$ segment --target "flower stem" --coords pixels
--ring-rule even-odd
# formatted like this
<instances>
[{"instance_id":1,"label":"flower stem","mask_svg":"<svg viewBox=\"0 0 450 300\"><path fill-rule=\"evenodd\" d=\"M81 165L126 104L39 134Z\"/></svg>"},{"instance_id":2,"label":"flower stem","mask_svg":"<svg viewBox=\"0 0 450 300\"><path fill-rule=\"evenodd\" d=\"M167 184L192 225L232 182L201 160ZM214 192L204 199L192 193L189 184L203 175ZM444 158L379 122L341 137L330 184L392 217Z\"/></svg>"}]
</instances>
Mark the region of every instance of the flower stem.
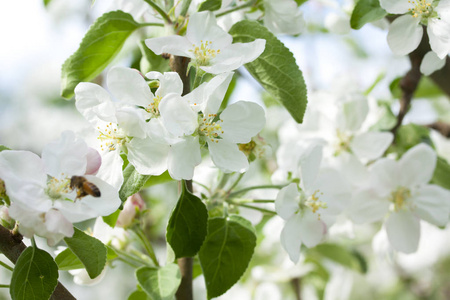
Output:
<instances>
[{"instance_id":1,"label":"flower stem","mask_svg":"<svg viewBox=\"0 0 450 300\"><path fill-rule=\"evenodd\" d=\"M266 199L236 199L236 198L232 200L234 204L235 203L274 203L275 201L276 200Z\"/></svg>"},{"instance_id":2,"label":"flower stem","mask_svg":"<svg viewBox=\"0 0 450 300\"><path fill-rule=\"evenodd\" d=\"M148 263L143 260L142 259L129 254L126 252L121 250L115 249L114 249L119 256L119 257L117 258L133 267L139 267L143 265L147 265Z\"/></svg>"},{"instance_id":3,"label":"flower stem","mask_svg":"<svg viewBox=\"0 0 450 300\"><path fill-rule=\"evenodd\" d=\"M244 175L244 173L241 173L236 180L228 190L227 193L230 194L231 192L237 185L240 181Z\"/></svg>"},{"instance_id":4,"label":"flower stem","mask_svg":"<svg viewBox=\"0 0 450 300\"><path fill-rule=\"evenodd\" d=\"M277 213L271 210L266 209L254 206L246 204L240 203L230 202L233 204L243 207L256 210L266 214L275 215Z\"/></svg>"},{"instance_id":5,"label":"flower stem","mask_svg":"<svg viewBox=\"0 0 450 300\"><path fill-rule=\"evenodd\" d=\"M183 3L180 15L184 17L186 16L188 10L192 0L183 0Z\"/></svg>"},{"instance_id":6,"label":"flower stem","mask_svg":"<svg viewBox=\"0 0 450 300\"><path fill-rule=\"evenodd\" d=\"M168 24L171 24L172 22L170 18L164 11L161 7L160 7L154 2L150 0L143 0L147 3L157 11L165 20Z\"/></svg>"},{"instance_id":7,"label":"flower stem","mask_svg":"<svg viewBox=\"0 0 450 300\"><path fill-rule=\"evenodd\" d=\"M0 288L10 288L10 285L4 284L0 284Z\"/></svg>"},{"instance_id":8,"label":"flower stem","mask_svg":"<svg viewBox=\"0 0 450 300\"><path fill-rule=\"evenodd\" d=\"M11 271L13 271L13 268L1 261L0 262L0 266L2 266L7 269Z\"/></svg>"},{"instance_id":9,"label":"flower stem","mask_svg":"<svg viewBox=\"0 0 450 300\"><path fill-rule=\"evenodd\" d=\"M228 10L223 12L216 15L216 17L224 16L225 15L233 12L236 11L249 7L253 6L256 2L256 0L252 0L254 1L249 1L248 3L238 6L236 6Z\"/></svg>"},{"instance_id":10,"label":"flower stem","mask_svg":"<svg viewBox=\"0 0 450 300\"><path fill-rule=\"evenodd\" d=\"M160 23L139 23L140 28L141 27L148 26L153 26L164 27L164 24Z\"/></svg>"},{"instance_id":11,"label":"flower stem","mask_svg":"<svg viewBox=\"0 0 450 300\"><path fill-rule=\"evenodd\" d=\"M202 82L203 77L205 72L201 69L198 67L197 66L196 71L193 86L191 90L193 90L199 86Z\"/></svg>"},{"instance_id":12,"label":"flower stem","mask_svg":"<svg viewBox=\"0 0 450 300\"><path fill-rule=\"evenodd\" d=\"M256 189L280 189L286 186L282 185L261 185L259 186L255 186L242 189L229 194L229 197L235 197L248 191Z\"/></svg>"},{"instance_id":13,"label":"flower stem","mask_svg":"<svg viewBox=\"0 0 450 300\"><path fill-rule=\"evenodd\" d=\"M145 234L142 229L138 226L137 226L133 228L135 230L134 231L139 238L147 252L149 256L152 260L155 265L155 266L159 266L155 253L151 244L145 235Z\"/></svg>"}]
</instances>

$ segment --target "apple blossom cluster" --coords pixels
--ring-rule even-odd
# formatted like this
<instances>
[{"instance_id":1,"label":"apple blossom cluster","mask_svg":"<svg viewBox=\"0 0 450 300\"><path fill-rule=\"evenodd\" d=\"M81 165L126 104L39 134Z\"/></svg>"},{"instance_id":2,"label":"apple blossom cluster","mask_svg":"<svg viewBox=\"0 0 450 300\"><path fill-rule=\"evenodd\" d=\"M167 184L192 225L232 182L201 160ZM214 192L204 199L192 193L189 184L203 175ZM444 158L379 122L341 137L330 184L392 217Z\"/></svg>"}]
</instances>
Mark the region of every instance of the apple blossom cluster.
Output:
<instances>
[{"instance_id":1,"label":"apple blossom cluster","mask_svg":"<svg viewBox=\"0 0 450 300\"><path fill-rule=\"evenodd\" d=\"M286 221L281 234L281 243L293 262L298 262L302 243L307 247L313 247L323 241L327 233L338 217L346 217L356 224L369 223L382 220L391 247L395 250L406 253L411 253L417 250L420 237L420 225L421 219L436 226L445 226L449 220L450 208L450 192L440 186L429 184L435 168L437 157L435 151L427 144L420 144L410 149L398 160L391 158L380 158L394 139L392 133L370 130L369 110L368 101L363 95L356 93L343 94L338 92L333 94L319 93L311 96L312 100L305 115L305 122L300 125L287 123L280 130L281 144L277 152L277 160L279 168L272 177L275 182L292 182L278 193L275 203L277 214Z\"/></svg>"}]
</instances>

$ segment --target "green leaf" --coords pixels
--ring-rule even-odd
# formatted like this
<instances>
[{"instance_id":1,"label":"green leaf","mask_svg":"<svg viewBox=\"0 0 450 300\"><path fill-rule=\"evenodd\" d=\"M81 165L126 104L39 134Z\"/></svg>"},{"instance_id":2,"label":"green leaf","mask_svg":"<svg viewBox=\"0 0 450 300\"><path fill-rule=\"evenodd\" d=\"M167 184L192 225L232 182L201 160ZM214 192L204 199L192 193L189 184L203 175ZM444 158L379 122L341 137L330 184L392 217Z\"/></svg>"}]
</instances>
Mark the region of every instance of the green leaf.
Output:
<instances>
[{"instance_id":1,"label":"green leaf","mask_svg":"<svg viewBox=\"0 0 450 300\"><path fill-rule=\"evenodd\" d=\"M111 227L114 228L117 221L120 213L121 212L120 208L113 213L107 216L104 216L102 217L103 221Z\"/></svg>"},{"instance_id":2,"label":"green leaf","mask_svg":"<svg viewBox=\"0 0 450 300\"><path fill-rule=\"evenodd\" d=\"M77 51L65 61L62 67L62 78L61 95L65 98L70 99L74 94L74 90L78 83L91 80L101 73L104 69L113 59L118 54L126 40L134 30L140 27L130 14L119 10L106 13L96 20L84 37Z\"/></svg>"},{"instance_id":3,"label":"green leaf","mask_svg":"<svg viewBox=\"0 0 450 300\"><path fill-rule=\"evenodd\" d=\"M341 265L350 269L356 270L360 272L365 272L367 266L362 264L363 260L361 260L361 255L357 255L351 250L347 249L343 246L336 244L321 244L312 249L323 257L325 257Z\"/></svg>"},{"instance_id":4,"label":"green leaf","mask_svg":"<svg viewBox=\"0 0 450 300\"><path fill-rule=\"evenodd\" d=\"M21 254L15 265L12 275L10 287L10 295L13 300L38 300L49 299L57 285L58 281L58 268L51 255L45 251L42 250L35 247L27 247Z\"/></svg>"},{"instance_id":5,"label":"green leaf","mask_svg":"<svg viewBox=\"0 0 450 300\"><path fill-rule=\"evenodd\" d=\"M400 127L397 132L394 145L391 148L400 155L402 155L411 148L420 143L425 143L431 145L431 140L429 136L429 129L422 126L411 123Z\"/></svg>"},{"instance_id":6,"label":"green leaf","mask_svg":"<svg viewBox=\"0 0 450 300\"><path fill-rule=\"evenodd\" d=\"M64 271L76 269L81 269L85 267L78 257L74 254L72 250L68 248L67 248L61 252L56 256L55 261L57 263L59 270Z\"/></svg>"},{"instance_id":7,"label":"green leaf","mask_svg":"<svg viewBox=\"0 0 450 300\"><path fill-rule=\"evenodd\" d=\"M68 238L67 236L64 240L67 244L70 249L78 258L83 264L90 278L92 279L96 277L101 273L105 266L107 257L107 250L105 245L99 240L93 237L74 227L75 232L73 237Z\"/></svg>"},{"instance_id":8,"label":"green leaf","mask_svg":"<svg viewBox=\"0 0 450 300\"><path fill-rule=\"evenodd\" d=\"M127 300L151 300L144 291L135 290L132 294L131 293Z\"/></svg>"},{"instance_id":9,"label":"green leaf","mask_svg":"<svg viewBox=\"0 0 450 300\"><path fill-rule=\"evenodd\" d=\"M438 157L436 167L431 182L440 186L447 189L450 189L450 166L446 160L440 157Z\"/></svg>"},{"instance_id":10,"label":"green leaf","mask_svg":"<svg viewBox=\"0 0 450 300\"><path fill-rule=\"evenodd\" d=\"M122 202L126 201L128 197L140 191L144 185L151 176L152 175L142 175L136 171L132 164L128 164L126 168L124 169L123 174L124 178L124 182L119 192L119 196Z\"/></svg>"},{"instance_id":11,"label":"green leaf","mask_svg":"<svg viewBox=\"0 0 450 300\"><path fill-rule=\"evenodd\" d=\"M43 3L45 7L47 7L51 1L52 0L43 0Z\"/></svg>"},{"instance_id":12,"label":"green leaf","mask_svg":"<svg viewBox=\"0 0 450 300\"><path fill-rule=\"evenodd\" d=\"M176 292L181 282L181 276L180 271L178 265L171 263L161 268L143 267L139 268L136 272L136 277L138 282L145 292L154 300L165 300L172 299Z\"/></svg>"},{"instance_id":13,"label":"green leaf","mask_svg":"<svg viewBox=\"0 0 450 300\"><path fill-rule=\"evenodd\" d=\"M208 225L208 235L199 252L199 258L205 279L207 291L208 299L222 295L238 281L245 271L252 257L256 243L256 235L250 222L239 216L233 215L227 218L214 218L209 220Z\"/></svg>"},{"instance_id":14,"label":"green leaf","mask_svg":"<svg viewBox=\"0 0 450 300\"><path fill-rule=\"evenodd\" d=\"M189 192L184 183L181 194L177 204L172 213L168 224L166 238L175 254L176 258L185 257L190 257L196 255L200 248L207 234L207 229L208 213L205 204L197 197Z\"/></svg>"},{"instance_id":15,"label":"green leaf","mask_svg":"<svg viewBox=\"0 0 450 300\"><path fill-rule=\"evenodd\" d=\"M350 21L351 28L358 29L362 28L365 24L381 19L387 15L387 13L380 5L378 0L359 0L356 5L352 13Z\"/></svg>"},{"instance_id":16,"label":"green leaf","mask_svg":"<svg viewBox=\"0 0 450 300\"><path fill-rule=\"evenodd\" d=\"M143 187L146 188L156 185L168 182L174 181L174 180L166 170L165 172L158 176L151 176L146 182Z\"/></svg>"},{"instance_id":17,"label":"green leaf","mask_svg":"<svg viewBox=\"0 0 450 300\"><path fill-rule=\"evenodd\" d=\"M209 10L210 11L214 11L220 9L220 8L222 4L222 0L206 0L199 5L198 12Z\"/></svg>"},{"instance_id":18,"label":"green leaf","mask_svg":"<svg viewBox=\"0 0 450 300\"><path fill-rule=\"evenodd\" d=\"M158 71L162 73L170 71L169 59L164 59L161 55L157 55L152 51L145 45L145 40L143 40L139 43L139 47L141 51L142 57L140 61L140 71L145 74L151 71Z\"/></svg>"},{"instance_id":19,"label":"green leaf","mask_svg":"<svg viewBox=\"0 0 450 300\"><path fill-rule=\"evenodd\" d=\"M12 150L10 148L6 147L7 146L0 145L0 152L4 151L5 150Z\"/></svg>"},{"instance_id":20,"label":"green leaf","mask_svg":"<svg viewBox=\"0 0 450 300\"><path fill-rule=\"evenodd\" d=\"M258 38L265 39L266 43L265 50L255 61L245 64L245 66L252 76L276 99L284 105L296 122L301 123L306 109L307 103L306 87L302 73L296 63L294 56L284 44L280 41L267 29L255 21L244 20L233 25L229 32L233 37L233 42L250 42Z\"/></svg>"},{"instance_id":21,"label":"green leaf","mask_svg":"<svg viewBox=\"0 0 450 300\"><path fill-rule=\"evenodd\" d=\"M432 80L425 76L422 76L418 86L414 93L414 98L433 98L443 96L444 94L440 87L435 84ZM394 98L400 98L402 93L400 86L400 82L403 77L398 77L391 82L389 88Z\"/></svg>"},{"instance_id":22,"label":"green leaf","mask_svg":"<svg viewBox=\"0 0 450 300\"><path fill-rule=\"evenodd\" d=\"M295 1L297 4L299 6L308 1L309 0L295 0Z\"/></svg>"}]
</instances>

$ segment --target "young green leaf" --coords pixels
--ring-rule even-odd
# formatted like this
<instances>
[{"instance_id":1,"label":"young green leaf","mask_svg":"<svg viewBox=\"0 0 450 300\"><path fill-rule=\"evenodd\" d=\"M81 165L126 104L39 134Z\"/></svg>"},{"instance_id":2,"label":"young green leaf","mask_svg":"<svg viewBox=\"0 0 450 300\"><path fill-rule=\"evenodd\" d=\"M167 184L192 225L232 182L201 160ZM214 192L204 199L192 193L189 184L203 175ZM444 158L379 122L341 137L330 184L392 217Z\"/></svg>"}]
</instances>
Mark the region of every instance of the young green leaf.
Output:
<instances>
[{"instance_id":1,"label":"young green leaf","mask_svg":"<svg viewBox=\"0 0 450 300\"><path fill-rule=\"evenodd\" d=\"M120 213L121 212L120 208L113 213L107 216L103 216L102 218L104 222L110 226L112 228L114 228L117 221Z\"/></svg>"},{"instance_id":2,"label":"young green leaf","mask_svg":"<svg viewBox=\"0 0 450 300\"><path fill-rule=\"evenodd\" d=\"M145 45L145 40L143 40L139 43L139 47L142 55L139 66L140 70L143 74L147 73L151 71L157 71L162 73L170 71L169 60L164 58L160 55L157 55L152 51Z\"/></svg>"},{"instance_id":3,"label":"young green leaf","mask_svg":"<svg viewBox=\"0 0 450 300\"><path fill-rule=\"evenodd\" d=\"M356 5L352 13L350 21L351 28L358 29L362 28L365 24L381 19L387 15L387 13L384 9L380 7L379 0L359 0Z\"/></svg>"},{"instance_id":4,"label":"young green leaf","mask_svg":"<svg viewBox=\"0 0 450 300\"><path fill-rule=\"evenodd\" d=\"M432 183L436 184L442 187L450 190L450 166L444 158L438 157L436 166L432 179Z\"/></svg>"},{"instance_id":5,"label":"young green leaf","mask_svg":"<svg viewBox=\"0 0 450 300\"><path fill-rule=\"evenodd\" d=\"M127 300L151 300L144 291L135 290L132 294L131 293Z\"/></svg>"},{"instance_id":6,"label":"young green leaf","mask_svg":"<svg viewBox=\"0 0 450 300\"><path fill-rule=\"evenodd\" d=\"M67 248L66 249L59 253L55 258L55 262L57 263L58 267L59 270L64 271L84 268L84 266L77 256L73 253L71 249Z\"/></svg>"},{"instance_id":7,"label":"young green leaf","mask_svg":"<svg viewBox=\"0 0 450 300\"><path fill-rule=\"evenodd\" d=\"M105 245L99 240L93 237L74 227L75 232L73 236L69 238L67 237L63 239L67 244L70 249L78 258L83 264L91 279L95 278L101 273L105 266L107 258L107 249Z\"/></svg>"},{"instance_id":8,"label":"young green leaf","mask_svg":"<svg viewBox=\"0 0 450 300\"><path fill-rule=\"evenodd\" d=\"M323 257L325 257L343 266L363 273L366 271L366 267L363 263L362 257L354 252L340 245L336 244L321 244L310 250L318 253Z\"/></svg>"},{"instance_id":9,"label":"young green leaf","mask_svg":"<svg viewBox=\"0 0 450 300\"><path fill-rule=\"evenodd\" d=\"M15 265L11 280L10 289L10 293L12 300L36 300L49 299L57 285L58 281L58 267L50 254L43 250L33 247L27 247L21 254Z\"/></svg>"},{"instance_id":10,"label":"young green leaf","mask_svg":"<svg viewBox=\"0 0 450 300\"><path fill-rule=\"evenodd\" d=\"M123 173L124 178L124 182L119 192L119 196L123 203L130 196L140 191L140 190L151 176L152 175L142 175L136 171L132 164L128 164Z\"/></svg>"},{"instance_id":11,"label":"young green leaf","mask_svg":"<svg viewBox=\"0 0 450 300\"><path fill-rule=\"evenodd\" d=\"M306 87L302 73L296 63L294 56L284 44L280 41L267 29L255 21L243 20L233 25L229 32L233 37L233 42L250 42L258 38L265 39L266 41L265 51L254 61L244 65L253 77L276 99L287 109L296 122L301 123L306 109L307 102Z\"/></svg>"},{"instance_id":12,"label":"young green leaf","mask_svg":"<svg viewBox=\"0 0 450 300\"><path fill-rule=\"evenodd\" d=\"M199 252L199 258L205 279L207 291L208 299L222 295L237 282L246 270L251 259L256 245L256 235L250 222L239 216L233 215L226 218L214 218L209 220L208 225L208 235Z\"/></svg>"},{"instance_id":13,"label":"young green leaf","mask_svg":"<svg viewBox=\"0 0 450 300\"><path fill-rule=\"evenodd\" d=\"M173 211L168 224L166 238L175 254L176 258L185 257L190 257L196 255L200 248L207 234L207 229L208 213L205 205L199 198L189 192L184 183L181 194L177 204Z\"/></svg>"},{"instance_id":14,"label":"young green leaf","mask_svg":"<svg viewBox=\"0 0 450 300\"><path fill-rule=\"evenodd\" d=\"M180 270L178 265L172 263L165 266L161 268L144 267L139 268L136 272L136 277L139 284L148 295L154 300L167 300L172 299L176 292L181 282L181 277Z\"/></svg>"},{"instance_id":15,"label":"young green leaf","mask_svg":"<svg viewBox=\"0 0 450 300\"><path fill-rule=\"evenodd\" d=\"M202 2L199 7L198 9L199 13L201 11L207 11L205 10L214 11L220 9L220 8L222 4L222 0L207 0L203 2Z\"/></svg>"},{"instance_id":16,"label":"young green leaf","mask_svg":"<svg viewBox=\"0 0 450 300\"><path fill-rule=\"evenodd\" d=\"M129 14L119 10L106 13L96 20L94 24L89 29L76 52L66 60L62 67L61 88L61 95L65 98L70 99L74 94L74 90L79 82L90 81L103 71L103 70L113 59L118 54L126 40L131 34L135 30L141 26Z\"/></svg>"}]
</instances>

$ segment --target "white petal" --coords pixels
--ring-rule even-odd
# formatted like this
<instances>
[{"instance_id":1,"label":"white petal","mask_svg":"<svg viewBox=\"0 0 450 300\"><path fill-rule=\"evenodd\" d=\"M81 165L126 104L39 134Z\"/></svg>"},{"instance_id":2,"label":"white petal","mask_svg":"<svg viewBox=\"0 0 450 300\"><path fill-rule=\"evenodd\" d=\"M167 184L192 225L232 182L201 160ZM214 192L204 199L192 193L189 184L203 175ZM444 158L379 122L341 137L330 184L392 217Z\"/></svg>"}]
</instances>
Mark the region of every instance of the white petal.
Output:
<instances>
[{"instance_id":1,"label":"white petal","mask_svg":"<svg viewBox=\"0 0 450 300\"><path fill-rule=\"evenodd\" d=\"M287 186L281 189L278 194L275 201L275 207L277 214L281 217L286 220L298 212L299 208L299 200L300 195L298 191L296 183L292 183Z\"/></svg>"},{"instance_id":2,"label":"white petal","mask_svg":"<svg viewBox=\"0 0 450 300\"><path fill-rule=\"evenodd\" d=\"M40 157L33 153L28 151L5 150L0 153L0 177L6 182L12 180L19 184L27 182L41 186L45 186L47 181L47 175L45 171L44 165Z\"/></svg>"},{"instance_id":3,"label":"white petal","mask_svg":"<svg viewBox=\"0 0 450 300\"><path fill-rule=\"evenodd\" d=\"M146 107L153 101L153 95L148 85L142 75L138 73L138 71L130 68L120 67L112 67L107 74L107 84L110 91L118 100L131 105L136 105Z\"/></svg>"},{"instance_id":4,"label":"white petal","mask_svg":"<svg viewBox=\"0 0 450 300\"><path fill-rule=\"evenodd\" d=\"M405 211L391 213L386 222L386 229L389 241L392 246L392 248L398 251L406 253L412 253L417 250L420 237L420 223L418 218L414 216L409 212Z\"/></svg>"},{"instance_id":5,"label":"white petal","mask_svg":"<svg viewBox=\"0 0 450 300\"><path fill-rule=\"evenodd\" d=\"M103 88L98 85L91 83L82 82L77 85L75 89L75 104L77 109L83 116L89 122L96 127L98 126L99 120L107 122L117 123L117 120L115 116L115 108L108 93Z\"/></svg>"},{"instance_id":6,"label":"white petal","mask_svg":"<svg viewBox=\"0 0 450 300\"><path fill-rule=\"evenodd\" d=\"M402 157L399 161L400 174L401 176L400 181L402 186L411 187L415 185L427 183L431 180L436 164L437 159L436 154L433 149L429 146L422 143L408 150Z\"/></svg>"},{"instance_id":7,"label":"white petal","mask_svg":"<svg viewBox=\"0 0 450 300\"><path fill-rule=\"evenodd\" d=\"M322 159L322 155L323 145L316 143L311 143L305 148L299 151L300 152L299 163L299 170L298 172L300 176L301 180L301 185L304 189L309 191L312 190L313 183L316 181L319 172Z\"/></svg>"},{"instance_id":8,"label":"white petal","mask_svg":"<svg viewBox=\"0 0 450 300\"><path fill-rule=\"evenodd\" d=\"M355 136L350 143L350 147L354 154L361 159L373 160L379 158L386 150L392 142L393 138L393 134L389 132L382 132L370 131Z\"/></svg>"},{"instance_id":9,"label":"white petal","mask_svg":"<svg viewBox=\"0 0 450 300\"><path fill-rule=\"evenodd\" d=\"M173 35L174 36L169 36L147 39L145 41L146 46L156 54L159 55L163 53L168 53L176 56L193 57L192 53L188 51L192 49L192 44L187 38L183 36Z\"/></svg>"},{"instance_id":10,"label":"white petal","mask_svg":"<svg viewBox=\"0 0 450 300\"><path fill-rule=\"evenodd\" d=\"M222 49L229 46L232 42L232 37L230 35L217 25L217 22L214 15L211 11L205 11L201 12L195 13L190 17L186 33L186 36L189 41L199 47L200 47L201 43L207 41L212 43L210 46L211 49Z\"/></svg>"},{"instance_id":11,"label":"white petal","mask_svg":"<svg viewBox=\"0 0 450 300\"><path fill-rule=\"evenodd\" d=\"M158 143L150 138L142 139L137 138L133 138L128 145L128 158L130 162L136 169L140 174L151 175L159 175L163 173L167 168L167 158L168 152L170 148L167 144Z\"/></svg>"},{"instance_id":12,"label":"white petal","mask_svg":"<svg viewBox=\"0 0 450 300\"><path fill-rule=\"evenodd\" d=\"M440 59L444 59L450 51L450 20L443 17L441 19L433 18L429 19L429 22L427 27L427 31L431 48L437 55ZM450 12L448 15L450 19Z\"/></svg>"},{"instance_id":13,"label":"white petal","mask_svg":"<svg viewBox=\"0 0 450 300\"><path fill-rule=\"evenodd\" d=\"M74 231L73 224L65 218L63 214L59 211L54 209L50 209L45 215L45 221L46 227L48 231L54 233L58 233L68 237L72 237L74 233Z\"/></svg>"},{"instance_id":14,"label":"white petal","mask_svg":"<svg viewBox=\"0 0 450 300\"><path fill-rule=\"evenodd\" d=\"M160 102L159 108L163 124L169 132L176 136L190 135L197 129L198 125L198 117L196 112L192 110L188 102L186 101L180 96L176 94L169 94Z\"/></svg>"},{"instance_id":15,"label":"white petal","mask_svg":"<svg viewBox=\"0 0 450 300\"><path fill-rule=\"evenodd\" d=\"M343 108L342 106L344 119L343 129L352 132L359 130L362 124L366 118L369 111L369 107L368 103L367 98L359 94L354 95L349 95L349 97L352 97L350 101L343 102Z\"/></svg>"},{"instance_id":16,"label":"white petal","mask_svg":"<svg viewBox=\"0 0 450 300\"><path fill-rule=\"evenodd\" d=\"M413 5L408 2L410 1L404 0L380 0L380 6L388 12L392 14L403 14L407 12L409 8L413 8Z\"/></svg>"},{"instance_id":17,"label":"white petal","mask_svg":"<svg viewBox=\"0 0 450 300\"><path fill-rule=\"evenodd\" d=\"M390 26L388 34L387 39L389 46L394 54L400 55L404 55L408 54L417 48L422 38L423 33L423 29L421 25L419 25L419 18L415 18L410 15L403 15L394 20Z\"/></svg>"},{"instance_id":18,"label":"white petal","mask_svg":"<svg viewBox=\"0 0 450 300\"><path fill-rule=\"evenodd\" d=\"M153 79L157 79L161 82L155 94L162 98L170 93L174 93L180 95L182 94L183 90L183 84L179 75L175 72L165 72L164 75L158 72L150 72L146 74L146 78Z\"/></svg>"},{"instance_id":19,"label":"white petal","mask_svg":"<svg viewBox=\"0 0 450 300\"><path fill-rule=\"evenodd\" d=\"M222 138L235 143L246 143L250 142L251 138L261 131L265 124L265 113L262 107L254 102L239 101L225 108L220 117L223 122L221 125L224 132L221 136Z\"/></svg>"},{"instance_id":20,"label":"white petal","mask_svg":"<svg viewBox=\"0 0 450 300\"><path fill-rule=\"evenodd\" d=\"M292 262L297 263L299 259L300 254L301 240L301 234L299 228L301 225L301 218L299 214L296 214L289 219L286 223L281 233L280 240L281 244L285 250L289 255Z\"/></svg>"},{"instance_id":21,"label":"white petal","mask_svg":"<svg viewBox=\"0 0 450 300\"><path fill-rule=\"evenodd\" d=\"M276 34L300 34L305 27L305 22L303 18L302 12L298 9L297 5L294 1L290 0L272 1L264 1L265 14L264 17L264 25L271 31Z\"/></svg>"},{"instance_id":22,"label":"white petal","mask_svg":"<svg viewBox=\"0 0 450 300\"><path fill-rule=\"evenodd\" d=\"M420 68L421 73L422 73L427 76L431 75L433 73L438 70L442 69L444 66L446 61L445 58L441 59L437 56L435 52L431 51L429 51L424 57L421 63Z\"/></svg>"},{"instance_id":23,"label":"white petal","mask_svg":"<svg viewBox=\"0 0 450 300\"><path fill-rule=\"evenodd\" d=\"M375 191L368 189L356 192L352 197L352 204L348 212L349 215L352 221L357 224L368 223L380 220L388 213L389 207L389 202L385 199L380 197Z\"/></svg>"},{"instance_id":24,"label":"white petal","mask_svg":"<svg viewBox=\"0 0 450 300\"><path fill-rule=\"evenodd\" d=\"M327 214L335 215L339 214L347 208L350 203L351 199L350 189L348 184L340 173L335 170L327 168L322 170L316 180L312 185L312 189L305 192L311 196L315 191L319 191L316 195L319 199L327 204L327 209L319 209L320 213Z\"/></svg>"},{"instance_id":25,"label":"white petal","mask_svg":"<svg viewBox=\"0 0 450 300\"><path fill-rule=\"evenodd\" d=\"M370 170L370 177L374 188L382 195L388 194L399 186L400 177L406 175L399 172L398 163L392 159L383 158L376 161L372 166Z\"/></svg>"},{"instance_id":26,"label":"white petal","mask_svg":"<svg viewBox=\"0 0 450 300\"><path fill-rule=\"evenodd\" d=\"M132 107L127 107L123 106L125 107L118 108L116 112L117 119L118 125L125 133L128 136L136 137L141 138L145 138L147 129L145 118L144 110Z\"/></svg>"},{"instance_id":27,"label":"white petal","mask_svg":"<svg viewBox=\"0 0 450 300\"><path fill-rule=\"evenodd\" d=\"M177 180L183 179L188 180L192 179L194 172L195 167L200 164L201 160L201 155L199 141L199 137L185 137L183 141L175 144L171 146L169 154L168 163L168 167L169 173L171 177Z\"/></svg>"},{"instance_id":28,"label":"white petal","mask_svg":"<svg viewBox=\"0 0 450 300\"><path fill-rule=\"evenodd\" d=\"M45 165L48 174L56 178L60 178L72 175L82 175L86 172L88 148L85 142L81 139L77 139L72 131L64 131L59 139L48 144L44 148L42 152L42 159Z\"/></svg>"},{"instance_id":29,"label":"white petal","mask_svg":"<svg viewBox=\"0 0 450 300\"><path fill-rule=\"evenodd\" d=\"M122 171L123 161L118 151L111 151L102 155L102 164L97 174L97 177L100 178L116 188L120 189L124 180Z\"/></svg>"},{"instance_id":30,"label":"white petal","mask_svg":"<svg viewBox=\"0 0 450 300\"><path fill-rule=\"evenodd\" d=\"M204 101L206 105L205 109L203 110L204 114L208 115L209 114L213 114L217 113L224 98L234 73L230 72L231 73L224 73L216 76L208 82L205 88L205 97Z\"/></svg>"},{"instance_id":31,"label":"white petal","mask_svg":"<svg viewBox=\"0 0 450 300\"><path fill-rule=\"evenodd\" d=\"M244 153L240 151L237 145L221 139L216 142L208 142L208 146L213 163L220 168L223 172L227 173L234 172L238 172L242 173L248 170L249 164L247 158Z\"/></svg>"},{"instance_id":32,"label":"white petal","mask_svg":"<svg viewBox=\"0 0 450 300\"><path fill-rule=\"evenodd\" d=\"M305 210L301 218L298 230L299 230L302 242L308 247L313 247L317 245L317 244L321 242L327 230L325 224L319 219L318 215L314 214L309 210Z\"/></svg>"},{"instance_id":33,"label":"white petal","mask_svg":"<svg viewBox=\"0 0 450 300\"><path fill-rule=\"evenodd\" d=\"M449 219L450 209L450 192L442 187L434 185L426 185L418 189L412 200L415 206L416 211L420 218L428 222L437 226L444 226L448 223Z\"/></svg>"}]
</instances>

